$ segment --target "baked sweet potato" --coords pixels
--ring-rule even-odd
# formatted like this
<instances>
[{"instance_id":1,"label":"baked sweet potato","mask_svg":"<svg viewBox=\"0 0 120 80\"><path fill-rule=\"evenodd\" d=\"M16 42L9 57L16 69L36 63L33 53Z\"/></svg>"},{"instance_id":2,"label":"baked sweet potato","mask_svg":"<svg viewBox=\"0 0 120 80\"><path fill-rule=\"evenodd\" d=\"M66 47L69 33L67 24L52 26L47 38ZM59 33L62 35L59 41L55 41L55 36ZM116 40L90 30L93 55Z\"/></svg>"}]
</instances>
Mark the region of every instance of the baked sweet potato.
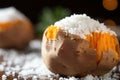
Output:
<instances>
[{"instance_id":1,"label":"baked sweet potato","mask_svg":"<svg viewBox=\"0 0 120 80\"><path fill-rule=\"evenodd\" d=\"M3 20L6 19L6 21L2 21L0 18L1 21L0 22L0 48L18 48L20 49L25 47L33 37L34 36L33 31L33 26L29 19L25 17L22 13L19 13L16 9L12 8L7 8L6 10L5 8L4 14L6 11L6 15L3 14L1 12L0 15L2 14L4 17L3 16ZM11 11L12 12L8 14L7 11Z\"/></svg>"},{"instance_id":2,"label":"baked sweet potato","mask_svg":"<svg viewBox=\"0 0 120 80\"><path fill-rule=\"evenodd\" d=\"M119 46L119 44L115 34L110 34L110 31L102 32L92 32L89 34L85 34L85 37L87 38L82 38L82 37L76 34L72 34L72 33L66 31L65 28L62 28L55 25L50 25L46 30L43 35L42 46L42 57L45 63L49 70L53 72L61 75L72 76L84 76L88 74L97 75L102 75L108 72L118 63L120 55ZM68 19L67 21L69 22Z\"/></svg>"}]
</instances>

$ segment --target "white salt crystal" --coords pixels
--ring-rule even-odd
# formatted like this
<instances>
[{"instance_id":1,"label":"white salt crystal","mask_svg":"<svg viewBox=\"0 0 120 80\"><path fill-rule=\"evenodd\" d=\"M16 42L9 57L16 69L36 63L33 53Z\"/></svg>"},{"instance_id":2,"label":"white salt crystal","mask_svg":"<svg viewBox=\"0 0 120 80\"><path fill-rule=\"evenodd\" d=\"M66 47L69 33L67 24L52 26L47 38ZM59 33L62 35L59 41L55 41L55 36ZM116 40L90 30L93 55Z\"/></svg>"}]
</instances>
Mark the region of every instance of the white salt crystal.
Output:
<instances>
[{"instance_id":1,"label":"white salt crystal","mask_svg":"<svg viewBox=\"0 0 120 80\"><path fill-rule=\"evenodd\" d=\"M5 72L6 76L7 76L11 75L11 71L7 71Z\"/></svg>"},{"instance_id":2,"label":"white salt crystal","mask_svg":"<svg viewBox=\"0 0 120 80\"><path fill-rule=\"evenodd\" d=\"M80 36L82 38L86 38L86 36L84 35L92 33L93 32L102 32L102 33L106 32L106 31L111 33L112 36L112 34L116 35L115 32L112 31L108 28L102 23L100 23L97 21L91 18L85 14L81 15L76 14L72 15L69 17L67 17L61 20L56 22L54 25L61 28L62 29L66 32L68 32L72 34L76 34ZM83 35L81 35L82 33Z\"/></svg>"},{"instance_id":3,"label":"white salt crystal","mask_svg":"<svg viewBox=\"0 0 120 80\"><path fill-rule=\"evenodd\" d=\"M13 70L12 74L13 78L15 76L15 72Z\"/></svg>"},{"instance_id":4,"label":"white salt crystal","mask_svg":"<svg viewBox=\"0 0 120 80\"><path fill-rule=\"evenodd\" d=\"M70 77L69 80L78 80L78 79L74 77Z\"/></svg>"},{"instance_id":5,"label":"white salt crystal","mask_svg":"<svg viewBox=\"0 0 120 80\"><path fill-rule=\"evenodd\" d=\"M4 66L2 65L0 65L0 71L3 71L4 70Z\"/></svg>"},{"instance_id":6,"label":"white salt crystal","mask_svg":"<svg viewBox=\"0 0 120 80\"><path fill-rule=\"evenodd\" d=\"M64 80L64 78L62 77L60 77L59 80Z\"/></svg>"},{"instance_id":7,"label":"white salt crystal","mask_svg":"<svg viewBox=\"0 0 120 80\"><path fill-rule=\"evenodd\" d=\"M38 40L34 40L30 42L29 47L33 49L41 49L41 42Z\"/></svg>"},{"instance_id":8,"label":"white salt crystal","mask_svg":"<svg viewBox=\"0 0 120 80\"><path fill-rule=\"evenodd\" d=\"M6 75L2 75L2 80L6 80L7 78L7 76Z\"/></svg>"},{"instance_id":9,"label":"white salt crystal","mask_svg":"<svg viewBox=\"0 0 120 80\"><path fill-rule=\"evenodd\" d=\"M12 79L15 80L17 80L17 78Z\"/></svg>"},{"instance_id":10,"label":"white salt crystal","mask_svg":"<svg viewBox=\"0 0 120 80\"><path fill-rule=\"evenodd\" d=\"M23 14L13 7L10 7L6 8L1 8L0 11L0 22L5 22L18 19L18 20L25 19L27 18L23 15Z\"/></svg>"},{"instance_id":11,"label":"white salt crystal","mask_svg":"<svg viewBox=\"0 0 120 80\"><path fill-rule=\"evenodd\" d=\"M34 76L33 75L32 80L38 80L37 77L38 76Z\"/></svg>"},{"instance_id":12,"label":"white salt crystal","mask_svg":"<svg viewBox=\"0 0 120 80\"><path fill-rule=\"evenodd\" d=\"M85 76L84 80L94 80L94 77L92 75L89 75Z\"/></svg>"},{"instance_id":13,"label":"white salt crystal","mask_svg":"<svg viewBox=\"0 0 120 80\"><path fill-rule=\"evenodd\" d=\"M19 72L21 68L19 67L21 66L17 65L14 67L10 69L14 71L16 72Z\"/></svg>"}]
</instances>

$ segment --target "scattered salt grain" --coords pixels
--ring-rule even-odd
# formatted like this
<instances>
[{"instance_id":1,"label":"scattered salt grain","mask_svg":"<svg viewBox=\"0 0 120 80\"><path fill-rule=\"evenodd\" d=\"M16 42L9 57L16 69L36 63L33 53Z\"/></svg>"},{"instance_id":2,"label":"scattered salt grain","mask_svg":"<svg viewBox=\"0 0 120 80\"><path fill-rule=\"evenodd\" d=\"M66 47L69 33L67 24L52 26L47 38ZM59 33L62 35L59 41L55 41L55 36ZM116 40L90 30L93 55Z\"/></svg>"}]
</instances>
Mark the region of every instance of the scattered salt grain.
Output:
<instances>
[{"instance_id":1,"label":"scattered salt grain","mask_svg":"<svg viewBox=\"0 0 120 80\"><path fill-rule=\"evenodd\" d=\"M2 65L0 65L0 71L3 71L4 70L4 66Z\"/></svg>"},{"instance_id":2,"label":"scattered salt grain","mask_svg":"<svg viewBox=\"0 0 120 80\"><path fill-rule=\"evenodd\" d=\"M60 77L59 80L64 80L64 78L62 77Z\"/></svg>"},{"instance_id":3,"label":"scattered salt grain","mask_svg":"<svg viewBox=\"0 0 120 80\"><path fill-rule=\"evenodd\" d=\"M7 78L7 76L6 75L2 75L2 80L6 80Z\"/></svg>"},{"instance_id":4,"label":"scattered salt grain","mask_svg":"<svg viewBox=\"0 0 120 80\"><path fill-rule=\"evenodd\" d=\"M34 40L30 42L29 47L32 48L37 49L41 49L41 44L40 40Z\"/></svg>"},{"instance_id":5,"label":"scattered salt grain","mask_svg":"<svg viewBox=\"0 0 120 80\"><path fill-rule=\"evenodd\" d=\"M94 80L94 77L92 75L88 75L83 79L86 80Z\"/></svg>"},{"instance_id":6,"label":"scattered salt grain","mask_svg":"<svg viewBox=\"0 0 120 80\"><path fill-rule=\"evenodd\" d=\"M79 80L79 79L74 77L70 77L69 80Z\"/></svg>"},{"instance_id":7,"label":"scattered salt grain","mask_svg":"<svg viewBox=\"0 0 120 80\"><path fill-rule=\"evenodd\" d=\"M12 74L13 78L15 76L15 72L13 70Z\"/></svg>"},{"instance_id":8,"label":"scattered salt grain","mask_svg":"<svg viewBox=\"0 0 120 80\"><path fill-rule=\"evenodd\" d=\"M5 72L6 76L10 76L11 75L11 71L7 71Z\"/></svg>"},{"instance_id":9,"label":"scattered salt grain","mask_svg":"<svg viewBox=\"0 0 120 80\"><path fill-rule=\"evenodd\" d=\"M60 80L118 80L120 79L119 74L120 76L120 71L117 73L116 71L117 67L114 67L113 70L106 74L99 77L97 76L88 75L84 77L79 78L73 77L75 76L71 76L64 78L65 77L60 77L60 75L59 74L55 74L49 71L45 65L40 55L40 52L30 52L26 54L24 52L20 52L12 49L13 50L10 50L0 49L0 56L3 56L4 57L4 61L0 64L0 71L5 71L5 75L2 76L2 80L6 80L7 76L11 75L12 76L14 77L16 73L17 75L18 73L18 80L24 80L31 77L34 80L54 80L54 78L56 78ZM35 47L30 48L33 50L37 48ZM35 46L39 46L42 44L38 44ZM16 78L12 80L17 80ZM36 42L35 44L39 42L35 41ZM120 69L120 65L119 68L117 69ZM6 66L7 65L9 66ZM114 77L111 77L112 76Z\"/></svg>"},{"instance_id":10,"label":"scattered salt grain","mask_svg":"<svg viewBox=\"0 0 120 80\"><path fill-rule=\"evenodd\" d=\"M32 80L38 80L37 77L38 76L33 76Z\"/></svg>"},{"instance_id":11,"label":"scattered salt grain","mask_svg":"<svg viewBox=\"0 0 120 80\"><path fill-rule=\"evenodd\" d=\"M17 78L12 79L15 80L17 80Z\"/></svg>"}]
</instances>

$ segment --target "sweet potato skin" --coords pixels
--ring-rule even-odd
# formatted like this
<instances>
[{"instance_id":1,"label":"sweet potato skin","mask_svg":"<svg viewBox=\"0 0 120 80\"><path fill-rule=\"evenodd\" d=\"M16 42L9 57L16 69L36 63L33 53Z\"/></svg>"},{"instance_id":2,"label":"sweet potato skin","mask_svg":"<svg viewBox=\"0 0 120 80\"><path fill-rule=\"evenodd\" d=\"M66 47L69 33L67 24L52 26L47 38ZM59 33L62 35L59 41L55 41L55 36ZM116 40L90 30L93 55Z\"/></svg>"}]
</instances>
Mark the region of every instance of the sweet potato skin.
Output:
<instances>
[{"instance_id":1,"label":"sweet potato skin","mask_svg":"<svg viewBox=\"0 0 120 80\"><path fill-rule=\"evenodd\" d=\"M34 32L32 23L28 20L27 19L25 20L19 20L18 24L14 25L12 25L5 30L3 32L1 29L0 34L0 48L15 48L22 49L26 47L30 40L32 40L34 36Z\"/></svg>"},{"instance_id":2,"label":"sweet potato skin","mask_svg":"<svg viewBox=\"0 0 120 80\"><path fill-rule=\"evenodd\" d=\"M45 33L47 32L45 31L44 35L43 33L42 48L42 57L45 63L49 70L55 73L66 76L84 76L88 74L97 75L102 75L108 72L116 65L118 61L117 62L114 58L114 53L111 51L103 52L102 58L99 64L97 62L97 54L96 50L89 47L90 43L88 41L81 38L79 36L64 32L61 29L58 33L57 38L57 40L55 40L47 39Z\"/></svg>"}]
</instances>

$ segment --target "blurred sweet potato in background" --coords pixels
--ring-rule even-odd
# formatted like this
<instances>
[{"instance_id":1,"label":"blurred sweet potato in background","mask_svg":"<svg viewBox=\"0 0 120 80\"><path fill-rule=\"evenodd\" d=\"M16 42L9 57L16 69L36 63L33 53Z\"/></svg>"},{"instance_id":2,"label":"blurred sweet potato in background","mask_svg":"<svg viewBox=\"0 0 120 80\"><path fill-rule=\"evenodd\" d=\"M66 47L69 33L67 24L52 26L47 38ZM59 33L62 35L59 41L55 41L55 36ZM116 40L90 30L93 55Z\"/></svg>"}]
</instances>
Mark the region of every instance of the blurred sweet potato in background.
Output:
<instances>
[{"instance_id":1,"label":"blurred sweet potato in background","mask_svg":"<svg viewBox=\"0 0 120 80\"><path fill-rule=\"evenodd\" d=\"M0 18L1 16L0 21L0 48L17 48L21 49L26 47L29 43L29 41L33 39L34 35L34 32L32 22L22 13L18 11L20 10L18 10L13 7L8 7L6 8L1 8L0 11Z\"/></svg>"}]
</instances>

